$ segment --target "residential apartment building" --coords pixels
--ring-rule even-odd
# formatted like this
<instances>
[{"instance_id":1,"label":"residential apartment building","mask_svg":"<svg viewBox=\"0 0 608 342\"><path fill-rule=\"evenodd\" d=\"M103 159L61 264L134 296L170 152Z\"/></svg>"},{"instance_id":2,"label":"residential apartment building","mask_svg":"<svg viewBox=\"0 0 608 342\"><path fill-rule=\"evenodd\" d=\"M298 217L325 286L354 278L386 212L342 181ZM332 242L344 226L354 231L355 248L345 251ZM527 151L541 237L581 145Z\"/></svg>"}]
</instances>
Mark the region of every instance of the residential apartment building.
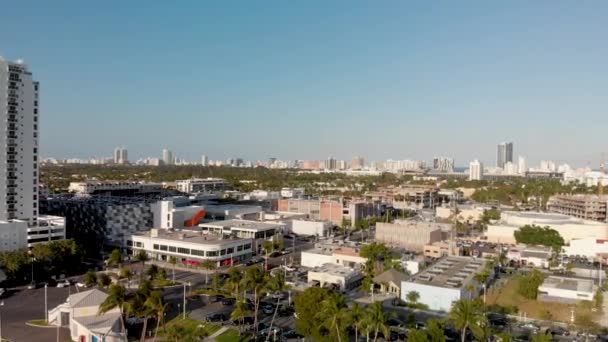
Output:
<instances>
[{"instance_id":1,"label":"residential apartment building","mask_svg":"<svg viewBox=\"0 0 608 342\"><path fill-rule=\"evenodd\" d=\"M104 180L100 181L92 181L70 182L68 189L68 191L79 196L105 195L112 196L141 196L160 195L162 191L162 185L159 183L152 183L136 181L123 181Z\"/></svg>"},{"instance_id":2,"label":"residential apartment building","mask_svg":"<svg viewBox=\"0 0 608 342\"><path fill-rule=\"evenodd\" d=\"M513 162L513 142L503 142L498 145L497 150L497 167L500 168L504 168L505 164L508 162Z\"/></svg>"},{"instance_id":3,"label":"residential apartment building","mask_svg":"<svg viewBox=\"0 0 608 342\"><path fill-rule=\"evenodd\" d=\"M547 203L547 210L550 212L562 214L582 219L603 222L608 222L608 217L607 213L608 209L608 195L601 196L597 195L577 194L573 195L565 194L560 195L551 196Z\"/></svg>"},{"instance_id":4,"label":"residential apartment building","mask_svg":"<svg viewBox=\"0 0 608 342\"><path fill-rule=\"evenodd\" d=\"M483 163L482 163L477 160L475 160L469 164L469 180L482 180L483 178Z\"/></svg>"},{"instance_id":5,"label":"residential apartment building","mask_svg":"<svg viewBox=\"0 0 608 342\"><path fill-rule=\"evenodd\" d=\"M285 212L299 213L308 215L309 218L315 220L325 220L330 221L337 225L342 224L343 214L343 206L342 201L319 198L321 199L295 199L281 199L278 203L278 211Z\"/></svg>"},{"instance_id":6,"label":"residential apartment building","mask_svg":"<svg viewBox=\"0 0 608 342\"><path fill-rule=\"evenodd\" d=\"M1 249L8 250L27 247L39 242L63 239L65 235L65 228L58 225L51 229L48 221L58 223L59 218L46 218L41 226L39 219L39 143L39 112L40 108L39 97L39 83L33 80L32 74L22 61L10 62L0 59L0 128L2 132L0 136L0 181L0 234L5 240L0 245Z\"/></svg>"}]
</instances>

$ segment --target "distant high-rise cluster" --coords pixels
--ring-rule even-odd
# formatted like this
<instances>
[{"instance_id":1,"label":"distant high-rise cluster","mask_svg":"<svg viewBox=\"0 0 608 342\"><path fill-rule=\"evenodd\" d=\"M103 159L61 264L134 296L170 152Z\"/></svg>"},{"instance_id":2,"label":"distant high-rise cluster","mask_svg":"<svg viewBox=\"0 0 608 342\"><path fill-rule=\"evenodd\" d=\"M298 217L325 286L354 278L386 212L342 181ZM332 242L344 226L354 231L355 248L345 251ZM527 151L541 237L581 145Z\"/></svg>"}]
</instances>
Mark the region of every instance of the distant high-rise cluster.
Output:
<instances>
[{"instance_id":1,"label":"distant high-rise cluster","mask_svg":"<svg viewBox=\"0 0 608 342\"><path fill-rule=\"evenodd\" d=\"M475 160L469 164L469 180L482 180L483 178L483 174L484 170L483 167L483 163L482 163L476 159L477 160Z\"/></svg>"},{"instance_id":2,"label":"distant high-rise cluster","mask_svg":"<svg viewBox=\"0 0 608 342\"><path fill-rule=\"evenodd\" d=\"M434 157L433 160L433 169L438 171L445 172L453 172L454 170L454 160L453 158L443 157Z\"/></svg>"},{"instance_id":3,"label":"distant high-rise cluster","mask_svg":"<svg viewBox=\"0 0 608 342\"><path fill-rule=\"evenodd\" d=\"M506 163L509 162L513 163L513 142L503 142L498 145L497 150L497 167L502 168L504 168Z\"/></svg>"},{"instance_id":4,"label":"distant high-rise cluster","mask_svg":"<svg viewBox=\"0 0 608 342\"><path fill-rule=\"evenodd\" d=\"M128 152L126 148L124 147L116 147L114 151L114 164L121 165L129 164L128 163Z\"/></svg>"},{"instance_id":5,"label":"distant high-rise cluster","mask_svg":"<svg viewBox=\"0 0 608 342\"><path fill-rule=\"evenodd\" d=\"M165 147L162 151L162 160L164 165L173 165L174 161L173 152L166 148Z\"/></svg>"}]
</instances>

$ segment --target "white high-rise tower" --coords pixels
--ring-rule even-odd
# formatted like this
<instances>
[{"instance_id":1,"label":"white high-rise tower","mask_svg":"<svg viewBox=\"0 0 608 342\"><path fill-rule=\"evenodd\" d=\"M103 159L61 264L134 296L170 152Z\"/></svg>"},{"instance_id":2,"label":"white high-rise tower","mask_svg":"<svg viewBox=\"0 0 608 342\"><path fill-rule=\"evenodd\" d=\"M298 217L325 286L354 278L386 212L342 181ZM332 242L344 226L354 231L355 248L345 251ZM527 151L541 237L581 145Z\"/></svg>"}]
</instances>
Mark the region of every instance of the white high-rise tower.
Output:
<instances>
[{"instance_id":1,"label":"white high-rise tower","mask_svg":"<svg viewBox=\"0 0 608 342\"><path fill-rule=\"evenodd\" d=\"M483 163L477 160L475 160L469 163L469 180L482 180L483 176Z\"/></svg>"},{"instance_id":2,"label":"white high-rise tower","mask_svg":"<svg viewBox=\"0 0 608 342\"><path fill-rule=\"evenodd\" d=\"M525 157L521 156L519 156L518 159L518 174L523 175L525 175L527 171L527 162Z\"/></svg>"},{"instance_id":3,"label":"white high-rise tower","mask_svg":"<svg viewBox=\"0 0 608 342\"><path fill-rule=\"evenodd\" d=\"M37 243L65 238L65 221L62 217L39 216L38 208L39 184L39 83L33 80L31 73L22 61L8 62L0 58L0 237L0 251L24 248Z\"/></svg>"},{"instance_id":4,"label":"white high-rise tower","mask_svg":"<svg viewBox=\"0 0 608 342\"><path fill-rule=\"evenodd\" d=\"M164 165L173 165L174 161L172 152L169 149L165 148L162 151L162 158Z\"/></svg>"},{"instance_id":5,"label":"white high-rise tower","mask_svg":"<svg viewBox=\"0 0 608 342\"><path fill-rule=\"evenodd\" d=\"M209 160L207 155L202 155L201 160L201 165L204 166L208 166L209 164Z\"/></svg>"}]
</instances>

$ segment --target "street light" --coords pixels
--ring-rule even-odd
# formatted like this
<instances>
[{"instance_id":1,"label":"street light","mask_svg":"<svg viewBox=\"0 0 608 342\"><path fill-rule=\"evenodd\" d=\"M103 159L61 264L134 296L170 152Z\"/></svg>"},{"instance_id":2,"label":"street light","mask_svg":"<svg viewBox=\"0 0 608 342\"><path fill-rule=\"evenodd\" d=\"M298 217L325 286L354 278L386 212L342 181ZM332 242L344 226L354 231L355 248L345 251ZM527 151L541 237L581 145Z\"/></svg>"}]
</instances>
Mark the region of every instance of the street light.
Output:
<instances>
[{"instance_id":1,"label":"street light","mask_svg":"<svg viewBox=\"0 0 608 342\"><path fill-rule=\"evenodd\" d=\"M4 301L1 301L0 304L0 342L2 341L2 328L1 311L1 307L5 306L4 305Z\"/></svg>"},{"instance_id":2,"label":"street light","mask_svg":"<svg viewBox=\"0 0 608 342\"><path fill-rule=\"evenodd\" d=\"M45 283L44 288L45 308L45 320L48 324L48 308L47 295L47 291L48 285L46 284Z\"/></svg>"},{"instance_id":3,"label":"street light","mask_svg":"<svg viewBox=\"0 0 608 342\"><path fill-rule=\"evenodd\" d=\"M186 286L191 286L191 283L189 282L187 283L183 283L184 286L183 291L183 318L185 321L186 315Z\"/></svg>"}]
</instances>

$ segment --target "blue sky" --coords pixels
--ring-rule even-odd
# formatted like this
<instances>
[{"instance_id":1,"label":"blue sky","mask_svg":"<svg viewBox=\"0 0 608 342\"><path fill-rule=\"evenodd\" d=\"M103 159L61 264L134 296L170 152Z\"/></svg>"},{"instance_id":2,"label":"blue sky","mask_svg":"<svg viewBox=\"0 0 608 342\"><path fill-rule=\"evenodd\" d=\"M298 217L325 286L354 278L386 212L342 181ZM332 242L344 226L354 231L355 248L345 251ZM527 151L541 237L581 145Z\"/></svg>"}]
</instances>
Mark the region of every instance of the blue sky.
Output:
<instances>
[{"instance_id":1,"label":"blue sky","mask_svg":"<svg viewBox=\"0 0 608 342\"><path fill-rule=\"evenodd\" d=\"M497 142L514 140L516 155L525 155L532 161L547 159L597 166L602 151L607 152L608 25L608 2L536 1L209 1L181 1L169 7L167 1L20 1L7 5L11 14L0 20L0 54L8 59L24 58L42 85L42 153L58 157L111 155L114 146L126 145L131 158L158 154L165 145L179 156L198 160L204 152L212 159L240 156L249 159L265 159L271 156L287 159L322 159L332 156L347 159L359 154L371 159L395 158L430 159L434 155L452 155L460 166L477 157L493 165Z\"/></svg>"}]
</instances>

